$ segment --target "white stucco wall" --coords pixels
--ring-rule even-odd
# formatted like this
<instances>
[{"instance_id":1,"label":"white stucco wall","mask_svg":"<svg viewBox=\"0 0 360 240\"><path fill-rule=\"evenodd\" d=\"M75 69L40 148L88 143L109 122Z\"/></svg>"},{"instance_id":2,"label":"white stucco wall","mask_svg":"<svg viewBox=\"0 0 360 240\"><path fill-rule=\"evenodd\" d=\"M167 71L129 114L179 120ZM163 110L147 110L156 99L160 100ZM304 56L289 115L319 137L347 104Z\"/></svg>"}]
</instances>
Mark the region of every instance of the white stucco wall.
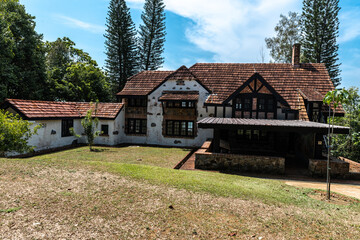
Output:
<instances>
[{"instance_id":1,"label":"white stucco wall","mask_svg":"<svg viewBox=\"0 0 360 240\"><path fill-rule=\"evenodd\" d=\"M162 103L158 101L159 97L161 96L163 91L199 91L199 97L197 107L198 116L196 121L209 116L210 112L206 112L206 108L204 103L209 94L196 80L184 80L185 85L176 85L176 80L168 80L148 96L147 117L147 136L124 135L123 140L124 143L149 144L169 146L190 147L197 147L202 145L206 139L212 137L213 133L211 129L197 129L196 138L168 137L163 136L163 114ZM155 124L155 126L151 125Z\"/></svg>"},{"instance_id":2,"label":"white stucco wall","mask_svg":"<svg viewBox=\"0 0 360 240\"><path fill-rule=\"evenodd\" d=\"M30 146L35 146L35 150L40 151L38 150L43 150L71 145L75 139L76 142L77 138L73 136L61 137L61 119L57 120L43 120L29 121L34 123L32 127L33 129L37 125L41 124L44 126L37 130L38 134L31 137L28 142ZM80 119L74 119L74 131L78 134L81 130L81 126ZM51 134L53 130L57 133Z\"/></svg>"}]
</instances>

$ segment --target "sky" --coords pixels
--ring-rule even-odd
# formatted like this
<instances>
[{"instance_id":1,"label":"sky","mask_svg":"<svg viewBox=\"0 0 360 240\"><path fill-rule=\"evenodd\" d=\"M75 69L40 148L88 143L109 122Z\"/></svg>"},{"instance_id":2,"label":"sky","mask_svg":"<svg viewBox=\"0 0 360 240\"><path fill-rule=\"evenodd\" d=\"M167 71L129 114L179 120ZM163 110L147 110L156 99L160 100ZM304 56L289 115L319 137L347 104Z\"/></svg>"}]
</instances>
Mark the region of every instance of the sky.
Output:
<instances>
[{"instance_id":1,"label":"sky","mask_svg":"<svg viewBox=\"0 0 360 240\"><path fill-rule=\"evenodd\" d=\"M222 62L256 63L261 62L264 55L266 63L270 61L269 51L266 47L264 39L275 35L274 29L280 18L280 14L286 15L290 11L301 12L302 0L180 0L164 0L166 7L166 39L164 56L165 60L162 70L175 70L183 65L189 67L198 62ZM76 43L76 47L82 49L90 54L92 58L98 62L99 66L103 67L106 57L104 43L105 26L108 8L109 0L20 0L21 4L25 5L27 12L36 17L36 32L43 34L44 40L51 41L66 36ZM360 0L340 0L340 32L338 40L339 46L339 58L342 80L341 87L360 86ZM127 0L128 7L130 7L132 18L137 28L141 23L141 14L145 0Z\"/></svg>"}]
</instances>

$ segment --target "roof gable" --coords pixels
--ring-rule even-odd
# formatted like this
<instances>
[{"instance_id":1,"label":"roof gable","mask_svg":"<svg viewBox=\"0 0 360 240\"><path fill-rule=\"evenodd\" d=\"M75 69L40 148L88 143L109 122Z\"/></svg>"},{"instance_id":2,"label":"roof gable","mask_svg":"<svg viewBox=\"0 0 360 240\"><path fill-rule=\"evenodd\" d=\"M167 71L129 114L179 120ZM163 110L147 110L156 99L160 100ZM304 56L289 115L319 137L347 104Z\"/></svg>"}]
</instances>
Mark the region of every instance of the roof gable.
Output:
<instances>
[{"instance_id":1,"label":"roof gable","mask_svg":"<svg viewBox=\"0 0 360 240\"><path fill-rule=\"evenodd\" d=\"M226 104L236 96L240 93L248 92L249 93L260 93L271 94L281 103L286 106L290 106L289 105L279 93L258 73L254 73L248 80L233 93L224 101L224 104Z\"/></svg>"},{"instance_id":2,"label":"roof gable","mask_svg":"<svg viewBox=\"0 0 360 240\"><path fill-rule=\"evenodd\" d=\"M189 81L194 80L200 84L206 91L211 92L202 82L198 80L198 79L187 67L183 65L178 69L166 77L163 82L162 82L151 91L147 94L151 94L153 92L164 83L169 80L180 80Z\"/></svg>"}]
</instances>

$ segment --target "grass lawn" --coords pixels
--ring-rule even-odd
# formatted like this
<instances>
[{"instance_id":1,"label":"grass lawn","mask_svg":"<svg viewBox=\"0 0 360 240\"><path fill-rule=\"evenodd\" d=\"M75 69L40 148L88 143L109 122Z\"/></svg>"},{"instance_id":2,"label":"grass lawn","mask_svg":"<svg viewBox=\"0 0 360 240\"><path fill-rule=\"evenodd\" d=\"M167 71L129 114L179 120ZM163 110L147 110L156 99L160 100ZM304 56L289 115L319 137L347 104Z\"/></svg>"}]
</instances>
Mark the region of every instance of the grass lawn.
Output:
<instances>
[{"instance_id":1,"label":"grass lawn","mask_svg":"<svg viewBox=\"0 0 360 240\"><path fill-rule=\"evenodd\" d=\"M128 147L126 148L100 148L99 152L89 152L88 148L81 148L25 159L0 159L0 238L27 238L32 239L51 238L80 239L84 238L99 239L225 239L229 238L250 239L346 239L357 239L360 235L360 203L339 205L317 200L310 197L312 190L294 188L278 181L230 175L212 172L175 170L171 168L187 154L190 150L171 148Z\"/></svg>"}]
</instances>

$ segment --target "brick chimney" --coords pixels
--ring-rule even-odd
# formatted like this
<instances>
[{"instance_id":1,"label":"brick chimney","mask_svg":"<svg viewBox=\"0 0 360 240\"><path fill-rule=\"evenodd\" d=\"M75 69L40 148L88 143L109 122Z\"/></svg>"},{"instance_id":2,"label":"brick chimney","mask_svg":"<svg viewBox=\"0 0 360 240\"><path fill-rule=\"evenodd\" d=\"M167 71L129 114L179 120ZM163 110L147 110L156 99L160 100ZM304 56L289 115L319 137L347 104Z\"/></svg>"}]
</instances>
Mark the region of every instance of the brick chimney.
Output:
<instances>
[{"instance_id":1,"label":"brick chimney","mask_svg":"<svg viewBox=\"0 0 360 240\"><path fill-rule=\"evenodd\" d=\"M292 54L292 64L294 68L299 68L300 66L300 51L301 45L297 43L293 45Z\"/></svg>"}]
</instances>

